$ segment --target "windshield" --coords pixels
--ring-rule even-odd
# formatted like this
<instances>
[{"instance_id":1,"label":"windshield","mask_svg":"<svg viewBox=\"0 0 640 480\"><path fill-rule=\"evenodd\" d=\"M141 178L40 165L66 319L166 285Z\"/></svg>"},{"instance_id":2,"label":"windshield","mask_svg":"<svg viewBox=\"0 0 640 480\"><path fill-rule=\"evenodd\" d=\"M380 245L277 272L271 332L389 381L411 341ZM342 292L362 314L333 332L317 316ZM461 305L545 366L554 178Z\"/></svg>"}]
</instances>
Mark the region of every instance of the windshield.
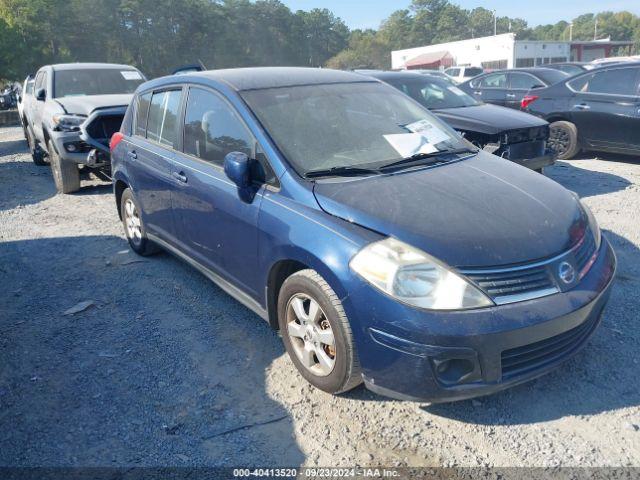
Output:
<instances>
[{"instance_id":1,"label":"windshield","mask_svg":"<svg viewBox=\"0 0 640 480\"><path fill-rule=\"evenodd\" d=\"M465 76L468 77L473 77L479 75L483 73L483 69L482 68L474 67L467 67L465 70Z\"/></svg>"},{"instance_id":2,"label":"windshield","mask_svg":"<svg viewBox=\"0 0 640 480\"><path fill-rule=\"evenodd\" d=\"M348 83L264 89L241 92L243 97L288 160L299 174L303 176L308 172L339 167L361 167L374 168L412 155L463 148L467 146L455 132L409 98L387 85L373 83Z\"/></svg>"},{"instance_id":3,"label":"windshield","mask_svg":"<svg viewBox=\"0 0 640 480\"><path fill-rule=\"evenodd\" d=\"M398 89L429 109L458 108L479 105L480 103L469 95L450 83L428 78L408 78L386 79L387 83Z\"/></svg>"},{"instance_id":4,"label":"windshield","mask_svg":"<svg viewBox=\"0 0 640 480\"><path fill-rule=\"evenodd\" d=\"M133 93L139 85L145 80L137 70L129 69L104 69L64 70L57 70L54 74L54 98L74 96L115 94L128 94Z\"/></svg>"}]
</instances>

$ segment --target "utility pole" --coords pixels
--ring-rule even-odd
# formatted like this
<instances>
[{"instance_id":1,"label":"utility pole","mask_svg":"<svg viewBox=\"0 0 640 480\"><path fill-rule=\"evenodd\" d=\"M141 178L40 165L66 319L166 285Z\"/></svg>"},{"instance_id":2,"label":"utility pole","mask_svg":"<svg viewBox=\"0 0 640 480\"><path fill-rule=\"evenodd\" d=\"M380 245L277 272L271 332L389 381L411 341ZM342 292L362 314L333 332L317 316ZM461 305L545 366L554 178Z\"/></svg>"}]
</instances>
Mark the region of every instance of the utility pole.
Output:
<instances>
[{"instance_id":1,"label":"utility pole","mask_svg":"<svg viewBox=\"0 0 640 480\"><path fill-rule=\"evenodd\" d=\"M574 25L572 21L569 25L569 39L570 43L572 41L573 25Z\"/></svg>"},{"instance_id":2,"label":"utility pole","mask_svg":"<svg viewBox=\"0 0 640 480\"><path fill-rule=\"evenodd\" d=\"M497 16L495 8L493 11L494 17L494 36L498 35L497 34Z\"/></svg>"},{"instance_id":3,"label":"utility pole","mask_svg":"<svg viewBox=\"0 0 640 480\"><path fill-rule=\"evenodd\" d=\"M598 23L598 19L596 16L594 24L594 41L597 40L597 33Z\"/></svg>"}]
</instances>

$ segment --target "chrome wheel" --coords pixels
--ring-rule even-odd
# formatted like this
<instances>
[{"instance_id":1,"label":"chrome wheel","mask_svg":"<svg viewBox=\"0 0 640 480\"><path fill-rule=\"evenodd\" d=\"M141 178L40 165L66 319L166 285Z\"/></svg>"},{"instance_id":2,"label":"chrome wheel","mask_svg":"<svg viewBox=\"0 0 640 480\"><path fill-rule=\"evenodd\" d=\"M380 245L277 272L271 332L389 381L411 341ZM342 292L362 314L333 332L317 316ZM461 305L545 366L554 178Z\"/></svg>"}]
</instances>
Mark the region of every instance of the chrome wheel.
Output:
<instances>
[{"instance_id":1,"label":"chrome wheel","mask_svg":"<svg viewBox=\"0 0 640 480\"><path fill-rule=\"evenodd\" d=\"M142 233L140 217L134 202L130 198L125 201L124 208L124 221L127 236L134 244L139 245L142 240Z\"/></svg>"},{"instance_id":2,"label":"chrome wheel","mask_svg":"<svg viewBox=\"0 0 640 480\"><path fill-rule=\"evenodd\" d=\"M336 355L335 340L332 328L325 314L318 303L308 295L299 293L289 299L286 310L287 330L294 352L301 363L308 371L317 376L327 376L334 370Z\"/></svg>"}]
</instances>

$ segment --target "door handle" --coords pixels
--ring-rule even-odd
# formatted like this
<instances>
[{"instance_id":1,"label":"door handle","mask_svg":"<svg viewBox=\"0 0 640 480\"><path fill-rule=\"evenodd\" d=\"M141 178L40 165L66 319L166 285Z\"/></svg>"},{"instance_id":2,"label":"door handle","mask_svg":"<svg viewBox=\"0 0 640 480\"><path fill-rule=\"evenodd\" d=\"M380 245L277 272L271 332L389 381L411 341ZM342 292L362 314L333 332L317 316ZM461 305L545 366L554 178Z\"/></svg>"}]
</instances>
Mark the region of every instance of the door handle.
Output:
<instances>
[{"instance_id":1,"label":"door handle","mask_svg":"<svg viewBox=\"0 0 640 480\"><path fill-rule=\"evenodd\" d=\"M473 93L476 95L482 95L482 91L474 91Z\"/></svg>"},{"instance_id":2,"label":"door handle","mask_svg":"<svg viewBox=\"0 0 640 480\"><path fill-rule=\"evenodd\" d=\"M172 172L172 177L182 183L187 183L187 176L183 173L185 172L179 171L181 172Z\"/></svg>"},{"instance_id":3,"label":"door handle","mask_svg":"<svg viewBox=\"0 0 640 480\"><path fill-rule=\"evenodd\" d=\"M506 96L508 98L515 98L516 95L515 94L511 94L507 93Z\"/></svg>"},{"instance_id":4,"label":"door handle","mask_svg":"<svg viewBox=\"0 0 640 480\"><path fill-rule=\"evenodd\" d=\"M129 151L127 154L128 157L133 160L137 159L137 153L134 151Z\"/></svg>"},{"instance_id":5,"label":"door handle","mask_svg":"<svg viewBox=\"0 0 640 480\"><path fill-rule=\"evenodd\" d=\"M584 104L580 104L574 105L574 108L580 110L589 110L591 107L589 105L582 103Z\"/></svg>"}]
</instances>

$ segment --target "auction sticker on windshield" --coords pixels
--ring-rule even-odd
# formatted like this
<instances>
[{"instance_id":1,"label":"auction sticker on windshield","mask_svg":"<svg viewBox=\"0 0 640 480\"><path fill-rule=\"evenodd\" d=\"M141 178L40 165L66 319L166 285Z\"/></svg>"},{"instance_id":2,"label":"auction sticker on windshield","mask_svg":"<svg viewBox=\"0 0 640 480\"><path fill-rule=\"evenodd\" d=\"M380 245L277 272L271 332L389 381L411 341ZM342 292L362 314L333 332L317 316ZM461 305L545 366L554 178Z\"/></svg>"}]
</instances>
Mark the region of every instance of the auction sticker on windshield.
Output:
<instances>
[{"instance_id":1,"label":"auction sticker on windshield","mask_svg":"<svg viewBox=\"0 0 640 480\"><path fill-rule=\"evenodd\" d=\"M430 144L435 145L450 138L448 134L431 123L429 120L424 119L405 125L405 128L414 133L422 135Z\"/></svg>"},{"instance_id":2,"label":"auction sticker on windshield","mask_svg":"<svg viewBox=\"0 0 640 480\"><path fill-rule=\"evenodd\" d=\"M421 133L408 133L406 134L392 134L384 135L384 137L395 150L404 158L420 153L432 153L438 151L432 143Z\"/></svg>"}]
</instances>

